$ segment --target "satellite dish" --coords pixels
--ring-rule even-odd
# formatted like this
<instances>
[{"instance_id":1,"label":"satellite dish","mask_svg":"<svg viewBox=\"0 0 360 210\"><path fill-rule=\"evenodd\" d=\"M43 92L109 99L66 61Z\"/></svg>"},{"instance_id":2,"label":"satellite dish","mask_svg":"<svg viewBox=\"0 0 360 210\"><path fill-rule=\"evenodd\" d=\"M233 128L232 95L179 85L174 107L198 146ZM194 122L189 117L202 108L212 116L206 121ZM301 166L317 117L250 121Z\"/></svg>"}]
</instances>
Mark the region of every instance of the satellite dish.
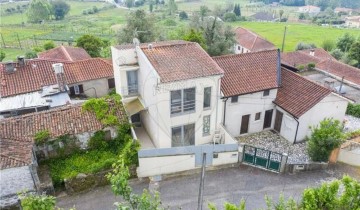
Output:
<instances>
[{"instance_id":1,"label":"satellite dish","mask_svg":"<svg viewBox=\"0 0 360 210\"><path fill-rule=\"evenodd\" d=\"M118 57L115 61L115 63L119 66L126 64L126 58L122 56Z\"/></svg>"},{"instance_id":2,"label":"satellite dish","mask_svg":"<svg viewBox=\"0 0 360 210\"><path fill-rule=\"evenodd\" d=\"M133 38L133 43L135 46L139 46L140 42L137 38Z\"/></svg>"}]
</instances>

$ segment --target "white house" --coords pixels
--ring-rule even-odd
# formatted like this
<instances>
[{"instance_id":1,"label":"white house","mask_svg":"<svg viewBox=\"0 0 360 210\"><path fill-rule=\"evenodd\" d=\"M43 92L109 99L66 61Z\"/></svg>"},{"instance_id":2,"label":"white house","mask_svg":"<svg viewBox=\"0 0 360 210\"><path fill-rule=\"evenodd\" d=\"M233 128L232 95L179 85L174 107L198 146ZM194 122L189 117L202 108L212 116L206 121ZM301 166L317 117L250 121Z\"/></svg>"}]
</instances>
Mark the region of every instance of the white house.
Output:
<instances>
[{"instance_id":1,"label":"white house","mask_svg":"<svg viewBox=\"0 0 360 210\"><path fill-rule=\"evenodd\" d=\"M316 15L316 14L320 13L321 9L322 8L315 6L311 5L307 5L305 6L299 7L298 12L301 13L308 13L312 15Z\"/></svg>"},{"instance_id":2,"label":"white house","mask_svg":"<svg viewBox=\"0 0 360 210\"><path fill-rule=\"evenodd\" d=\"M280 53L276 50L271 50L252 53L214 57L214 59L224 71L224 76L222 79L221 88L224 106L222 122L231 135L238 136L261 131L268 129L273 129L289 141L295 143L304 140L306 136L310 134L309 126L318 125L320 121L327 117L331 117L342 121L344 117L348 100L332 92L328 89L312 82L286 69L280 67Z\"/></svg>"},{"instance_id":3,"label":"white house","mask_svg":"<svg viewBox=\"0 0 360 210\"><path fill-rule=\"evenodd\" d=\"M270 42L253 32L247 29L240 27L239 27L235 29L235 37L236 43L234 46L234 53L236 54L266 50L272 50L277 48Z\"/></svg>"},{"instance_id":4,"label":"white house","mask_svg":"<svg viewBox=\"0 0 360 210\"><path fill-rule=\"evenodd\" d=\"M142 44L139 46L122 46L112 47L113 62L116 90L123 98L128 114L132 116L133 123L140 122L148 134L155 148L165 148L181 146L198 145L205 144L213 141L214 132L218 129L218 125L220 121L219 109L220 79L223 75L223 71L208 55L197 43L178 41L173 42L165 42L149 44Z\"/></svg>"},{"instance_id":5,"label":"white house","mask_svg":"<svg viewBox=\"0 0 360 210\"><path fill-rule=\"evenodd\" d=\"M360 16L349 16L351 17L346 17L345 20L345 26L351 28L360 28Z\"/></svg>"}]
</instances>

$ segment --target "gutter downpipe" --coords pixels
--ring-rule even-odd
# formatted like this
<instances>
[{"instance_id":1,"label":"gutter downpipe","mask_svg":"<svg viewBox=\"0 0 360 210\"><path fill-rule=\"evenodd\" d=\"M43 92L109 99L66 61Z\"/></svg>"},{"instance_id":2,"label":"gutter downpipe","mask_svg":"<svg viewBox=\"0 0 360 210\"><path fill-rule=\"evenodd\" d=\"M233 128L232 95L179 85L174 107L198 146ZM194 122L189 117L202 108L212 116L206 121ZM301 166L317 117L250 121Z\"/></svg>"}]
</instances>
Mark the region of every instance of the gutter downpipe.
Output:
<instances>
[{"instance_id":1,"label":"gutter downpipe","mask_svg":"<svg viewBox=\"0 0 360 210\"><path fill-rule=\"evenodd\" d=\"M298 130L299 126L299 121L294 117L293 117L296 122L297 122L297 126L296 130L293 144L295 144L297 139Z\"/></svg>"},{"instance_id":2,"label":"gutter downpipe","mask_svg":"<svg viewBox=\"0 0 360 210\"><path fill-rule=\"evenodd\" d=\"M224 101L223 99L224 104L224 108L223 121L223 126L226 127L225 123L226 111L226 103L229 98L227 97Z\"/></svg>"}]
</instances>

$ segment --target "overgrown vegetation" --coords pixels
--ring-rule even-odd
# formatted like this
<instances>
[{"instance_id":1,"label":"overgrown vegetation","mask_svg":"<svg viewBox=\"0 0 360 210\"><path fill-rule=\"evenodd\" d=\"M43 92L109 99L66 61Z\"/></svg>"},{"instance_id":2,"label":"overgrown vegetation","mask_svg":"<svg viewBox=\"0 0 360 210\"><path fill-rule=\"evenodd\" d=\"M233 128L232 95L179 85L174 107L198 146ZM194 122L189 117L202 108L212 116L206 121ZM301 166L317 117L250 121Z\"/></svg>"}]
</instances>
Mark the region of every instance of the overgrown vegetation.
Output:
<instances>
[{"instance_id":1,"label":"overgrown vegetation","mask_svg":"<svg viewBox=\"0 0 360 210\"><path fill-rule=\"evenodd\" d=\"M336 148L340 146L345 138L345 134L343 132L343 125L337 120L330 118L326 118L320 122L319 126L315 126L311 128L312 132L311 136L307 140L307 150L311 160L316 161L322 161L327 162L332 151Z\"/></svg>"},{"instance_id":2,"label":"overgrown vegetation","mask_svg":"<svg viewBox=\"0 0 360 210\"><path fill-rule=\"evenodd\" d=\"M40 130L42 131L37 131L39 132L35 133L34 138L34 140L37 145L44 144L48 139L49 141L50 136L50 132L47 130Z\"/></svg>"},{"instance_id":3,"label":"overgrown vegetation","mask_svg":"<svg viewBox=\"0 0 360 210\"><path fill-rule=\"evenodd\" d=\"M351 115L355 117L356 117L360 118L360 104L355 104L349 103L347 107L346 114Z\"/></svg>"},{"instance_id":4,"label":"overgrown vegetation","mask_svg":"<svg viewBox=\"0 0 360 210\"><path fill-rule=\"evenodd\" d=\"M54 210L55 208L55 204L56 202L55 197L47 195L38 195L31 193L28 194L24 193L20 193L19 196L21 202L21 206L23 210Z\"/></svg>"}]
</instances>

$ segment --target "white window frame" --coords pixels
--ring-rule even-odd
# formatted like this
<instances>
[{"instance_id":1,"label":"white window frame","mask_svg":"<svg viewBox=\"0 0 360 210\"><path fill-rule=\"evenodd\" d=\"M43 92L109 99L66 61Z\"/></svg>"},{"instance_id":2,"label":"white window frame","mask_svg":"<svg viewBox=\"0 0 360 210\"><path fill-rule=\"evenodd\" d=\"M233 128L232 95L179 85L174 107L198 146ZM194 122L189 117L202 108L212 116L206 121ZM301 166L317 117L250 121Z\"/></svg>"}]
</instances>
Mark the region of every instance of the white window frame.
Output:
<instances>
[{"instance_id":1,"label":"white window frame","mask_svg":"<svg viewBox=\"0 0 360 210\"><path fill-rule=\"evenodd\" d=\"M196 110L196 88L194 87L189 87L191 88L187 88L179 90L174 90L170 91L170 113L172 116L175 115L179 115L187 113L195 112ZM185 93L183 92L190 89L194 89L194 100L192 104L191 101L188 101L188 104L184 104L184 99ZM172 92L176 92L174 91L180 91L180 100L177 102L175 102L172 105ZM191 108L193 105L193 109L189 110L185 110L185 109L189 109L185 107L190 107ZM176 103L178 104L176 106L175 103ZM176 108L178 109L175 109ZM177 111L174 111L175 110Z\"/></svg>"},{"instance_id":2,"label":"white window frame","mask_svg":"<svg viewBox=\"0 0 360 210\"><path fill-rule=\"evenodd\" d=\"M80 94L80 90L79 85L74 85L74 91L75 95L79 95Z\"/></svg>"}]
</instances>

